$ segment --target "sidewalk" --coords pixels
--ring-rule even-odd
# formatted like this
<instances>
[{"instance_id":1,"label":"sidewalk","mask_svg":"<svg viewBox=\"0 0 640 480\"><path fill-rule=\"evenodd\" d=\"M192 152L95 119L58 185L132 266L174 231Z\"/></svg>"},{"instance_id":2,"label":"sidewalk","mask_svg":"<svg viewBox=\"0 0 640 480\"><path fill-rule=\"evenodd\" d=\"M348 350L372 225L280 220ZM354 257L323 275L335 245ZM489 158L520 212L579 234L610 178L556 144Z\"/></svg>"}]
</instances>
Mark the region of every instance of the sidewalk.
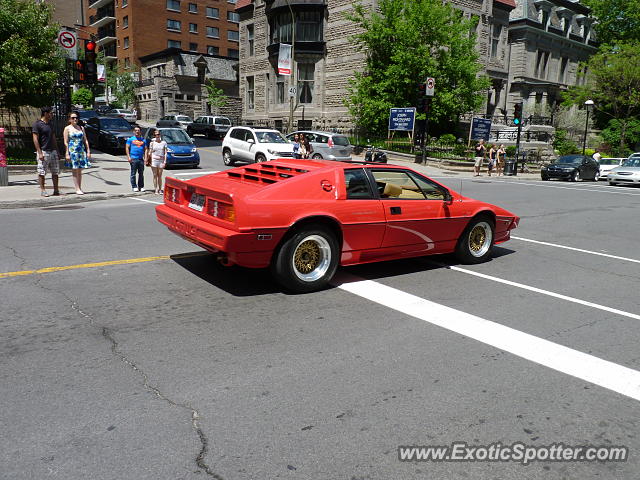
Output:
<instances>
[{"instance_id":1,"label":"sidewalk","mask_svg":"<svg viewBox=\"0 0 640 480\"><path fill-rule=\"evenodd\" d=\"M153 176L150 168L145 168L144 176L146 192L132 192L129 179L130 173L129 163L125 158L100 152L92 154L92 167L83 170L82 188L86 195L76 195L70 169L61 169L59 179L59 186L60 196L42 197L37 178L36 165L29 166L27 170L19 171L9 170L9 186L0 187L0 208L4 209L29 207L33 208L44 207L122 197L150 195L159 198L153 192ZM45 182L46 191L51 195L53 191L51 176L47 171Z\"/></svg>"}]
</instances>

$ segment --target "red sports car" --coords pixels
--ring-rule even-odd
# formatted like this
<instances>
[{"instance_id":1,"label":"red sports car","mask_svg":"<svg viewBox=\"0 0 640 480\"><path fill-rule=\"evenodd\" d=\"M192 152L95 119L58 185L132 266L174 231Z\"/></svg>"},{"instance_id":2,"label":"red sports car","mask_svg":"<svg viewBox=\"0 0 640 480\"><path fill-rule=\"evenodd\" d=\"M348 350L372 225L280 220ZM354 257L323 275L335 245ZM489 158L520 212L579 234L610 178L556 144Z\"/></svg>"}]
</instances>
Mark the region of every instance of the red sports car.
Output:
<instances>
[{"instance_id":1,"label":"red sports car","mask_svg":"<svg viewBox=\"0 0 640 480\"><path fill-rule=\"evenodd\" d=\"M478 263L488 259L493 245L507 241L511 230L517 227L520 218L505 209L465 197L411 169L403 166L348 163L319 160L278 160L245 166L185 181L167 177L164 194L164 204L156 208L157 218L173 232L216 254L223 264L255 268L270 267L277 281L288 290L303 292L317 290L329 282L339 265L348 265L454 252L463 263Z\"/></svg>"}]
</instances>

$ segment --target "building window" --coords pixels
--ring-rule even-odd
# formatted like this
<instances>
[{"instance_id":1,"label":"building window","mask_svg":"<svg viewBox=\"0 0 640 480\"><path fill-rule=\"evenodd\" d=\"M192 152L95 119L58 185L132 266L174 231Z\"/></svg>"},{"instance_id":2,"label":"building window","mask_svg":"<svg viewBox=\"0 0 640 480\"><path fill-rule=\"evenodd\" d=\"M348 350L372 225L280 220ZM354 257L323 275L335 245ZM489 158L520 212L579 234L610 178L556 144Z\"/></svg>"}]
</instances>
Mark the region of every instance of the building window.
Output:
<instances>
[{"instance_id":1,"label":"building window","mask_svg":"<svg viewBox=\"0 0 640 480\"><path fill-rule=\"evenodd\" d=\"M186 96L186 100L191 101L197 100L196 99L195 95L193 95L187 94Z\"/></svg>"},{"instance_id":2,"label":"building window","mask_svg":"<svg viewBox=\"0 0 640 480\"><path fill-rule=\"evenodd\" d=\"M125 37L123 43L123 47L124 49L128 49L129 47L129 37Z\"/></svg>"},{"instance_id":3,"label":"building window","mask_svg":"<svg viewBox=\"0 0 640 480\"><path fill-rule=\"evenodd\" d=\"M192 51L197 51L198 49L198 44L196 43L190 42L189 45L189 50Z\"/></svg>"},{"instance_id":4,"label":"building window","mask_svg":"<svg viewBox=\"0 0 640 480\"><path fill-rule=\"evenodd\" d=\"M276 75L276 103L281 104L285 103L285 76L280 75Z\"/></svg>"},{"instance_id":5,"label":"building window","mask_svg":"<svg viewBox=\"0 0 640 480\"><path fill-rule=\"evenodd\" d=\"M313 63L303 64L305 63L298 63L298 85L299 99L300 103L312 103L313 101L314 75L315 71L315 64Z\"/></svg>"},{"instance_id":6,"label":"building window","mask_svg":"<svg viewBox=\"0 0 640 480\"><path fill-rule=\"evenodd\" d=\"M181 21L177 20L168 19L167 22L167 29L170 30L177 31L181 31Z\"/></svg>"},{"instance_id":7,"label":"building window","mask_svg":"<svg viewBox=\"0 0 640 480\"><path fill-rule=\"evenodd\" d=\"M180 0L167 0L166 7L167 9L176 11L180 11Z\"/></svg>"},{"instance_id":8,"label":"building window","mask_svg":"<svg viewBox=\"0 0 640 480\"><path fill-rule=\"evenodd\" d=\"M219 53L219 48L220 47L208 45L210 46L207 46L207 53L210 55L218 55Z\"/></svg>"},{"instance_id":9,"label":"building window","mask_svg":"<svg viewBox=\"0 0 640 480\"><path fill-rule=\"evenodd\" d=\"M235 4L236 4L236 0L228 0L228 3Z\"/></svg>"},{"instance_id":10,"label":"building window","mask_svg":"<svg viewBox=\"0 0 640 480\"><path fill-rule=\"evenodd\" d=\"M547 75L547 69L550 53L538 49L536 63L536 77L542 79L546 79Z\"/></svg>"},{"instance_id":11,"label":"building window","mask_svg":"<svg viewBox=\"0 0 640 480\"><path fill-rule=\"evenodd\" d=\"M322 12L306 11L296 13L296 41L303 41L318 42L322 41L323 20L324 20ZM291 16L289 12L280 12L272 17L270 21L271 43L290 43L292 39L292 29Z\"/></svg>"},{"instance_id":12,"label":"building window","mask_svg":"<svg viewBox=\"0 0 640 480\"><path fill-rule=\"evenodd\" d=\"M189 32L192 33L198 33L198 25L194 23L190 23L189 26Z\"/></svg>"},{"instance_id":13,"label":"building window","mask_svg":"<svg viewBox=\"0 0 640 480\"><path fill-rule=\"evenodd\" d=\"M123 23L123 27L121 28L128 28L129 24L128 20L128 16L124 16L122 21Z\"/></svg>"},{"instance_id":14,"label":"building window","mask_svg":"<svg viewBox=\"0 0 640 480\"><path fill-rule=\"evenodd\" d=\"M207 37L218 38L219 38L219 28L215 27L207 26Z\"/></svg>"},{"instance_id":15,"label":"building window","mask_svg":"<svg viewBox=\"0 0 640 480\"><path fill-rule=\"evenodd\" d=\"M227 19L229 22L238 23L239 23L239 14L235 12L231 11L227 11Z\"/></svg>"},{"instance_id":16,"label":"building window","mask_svg":"<svg viewBox=\"0 0 640 480\"><path fill-rule=\"evenodd\" d=\"M502 25L494 24L492 29L491 52L491 57L494 58L498 57L498 53L500 44L500 39L502 31Z\"/></svg>"},{"instance_id":17,"label":"building window","mask_svg":"<svg viewBox=\"0 0 640 480\"><path fill-rule=\"evenodd\" d=\"M188 8L189 13L197 13L198 10L197 5L196 3L189 3Z\"/></svg>"},{"instance_id":18,"label":"building window","mask_svg":"<svg viewBox=\"0 0 640 480\"><path fill-rule=\"evenodd\" d=\"M255 77L251 76L250 77L246 77L247 91L247 108L249 109L253 109L255 108L254 99L254 95L255 83L254 78Z\"/></svg>"},{"instance_id":19,"label":"building window","mask_svg":"<svg viewBox=\"0 0 640 480\"><path fill-rule=\"evenodd\" d=\"M128 7L128 0L122 0L122 8L126 7L127 5Z\"/></svg>"},{"instance_id":20,"label":"building window","mask_svg":"<svg viewBox=\"0 0 640 480\"><path fill-rule=\"evenodd\" d=\"M181 47L181 41L172 40L168 40L168 44L167 42L168 48L176 48L180 49Z\"/></svg>"},{"instance_id":21,"label":"building window","mask_svg":"<svg viewBox=\"0 0 640 480\"><path fill-rule=\"evenodd\" d=\"M238 31L228 30L227 33L227 39L230 41L234 41L238 42L239 40L239 33Z\"/></svg>"},{"instance_id":22,"label":"building window","mask_svg":"<svg viewBox=\"0 0 640 480\"><path fill-rule=\"evenodd\" d=\"M248 55L253 57L254 53L254 26L252 23L251 25L247 25L247 31Z\"/></svg>"},{"instance_id":23,"label":"building window","mask_svg":"<svg viewBox=\"0 0 640 480\"><path fill-rule=\"evenodd\" d=\"M230 47L227 51L227 56L231 58L238 59L239 57L239 50L237 49L232 49Z\"/></svg>"},{"instance_id":24,"label":"building window","mask_svg":"<svg viewBox=\"0 0 640 480\"><path fill-rule=\"evenodd\" d=\"M128 57L124 59L124 67L125 69L129 69L130 67L130 57L129 59Z\"/></svg>"},{"instance_id":25,"label":"building window","mask_svg":"<svg viewBox=\"0 0 640 480\"><path fill-rule=\"evenodd\" d=\"M206 16L209 18L215 18L215 19L219 18L219 10L218 8L210 7L206 7Z\"/></svg>"}]
</instances>

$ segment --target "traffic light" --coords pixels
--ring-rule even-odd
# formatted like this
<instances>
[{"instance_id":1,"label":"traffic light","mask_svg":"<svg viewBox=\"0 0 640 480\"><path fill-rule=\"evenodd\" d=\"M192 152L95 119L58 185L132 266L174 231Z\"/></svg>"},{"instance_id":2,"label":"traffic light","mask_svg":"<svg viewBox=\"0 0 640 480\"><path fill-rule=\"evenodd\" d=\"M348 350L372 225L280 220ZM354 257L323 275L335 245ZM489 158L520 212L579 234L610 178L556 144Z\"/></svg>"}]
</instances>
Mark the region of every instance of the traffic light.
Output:
<instances>
[{"instance_id":1,"label":"traffic light","mask_svg":"<svg viewBox=\"0 0 640 480\"><path fill-rule=\"evenodd\" d=\"M417 87L417 90L418 98L422 98L426 96L426 83L418 83L416 87Z\"/></svg>"},{"instance_id":2,"label":"traffic light","mask_svg":"<svg viewBox=\"0 0 640 480\"><path fill-rule=\"evenodd\" d=\"M428 113L429 109L429 103L428 98L424 97L418 99L417 109L417 113Z\"/></svg>"},{"instance_id":3,"label":"traffic light","mask_svg":"<svg viewBox=\"0 0 640 480\"><path fill-rule=\"evenodd\" d=\"M86 83L92 84L97 82L97 75L96 52L96 43L92 40L85 40L85 71Z\"/></svg>"},{"instance_id":4,"label":"traffic light","mask_svg":"<svg viewBox=\"0 0 640 480\"><path fill-rule=\"evenodd\" d=\"M522 121L522 114L523 104L524 103L520 102L515 104L514 109L514 123L516 126L520 126Z\"/></svg>"},{"instance_id":5,"label":"traffic light","mask_svg":"<svg viewBox=\"0 0 640 480\"><path fill-rule=\"evenodd\" d=\"M86 62L82 60L73 60L72 73L73 83L86 83Z\"/></svg>"}]
</instances>

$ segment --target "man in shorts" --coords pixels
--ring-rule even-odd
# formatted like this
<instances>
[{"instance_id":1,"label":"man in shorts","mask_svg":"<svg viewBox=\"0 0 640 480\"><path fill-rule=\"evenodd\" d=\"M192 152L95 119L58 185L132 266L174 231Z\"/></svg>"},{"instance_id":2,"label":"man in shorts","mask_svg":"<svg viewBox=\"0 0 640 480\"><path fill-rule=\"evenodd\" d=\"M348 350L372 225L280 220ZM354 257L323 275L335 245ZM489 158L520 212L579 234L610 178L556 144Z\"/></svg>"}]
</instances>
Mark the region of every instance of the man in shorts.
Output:
<instances>
[{"instance_id":1,"label":"man in shorts","mask_svg":"<svg viewBox=\"0 0 640 480\"><path fill-rule=\"evenodd\" d=\"M51 124L52 114L51 107L43 107L41 110L41 118L33 124L32 128L33 142L36 149L37 170L39 185L41 190L41 194L44 198L49 196L45 188L45 177L47 169L51 172L53 187L53 195L56 196L60 195L58 186L59 174L59 160L57 146L57 140Z\"/></svg>"},{"instance_id":2,"label":"man in shorts","mask_svg":"<svg viewBox=\"0 0 640 480\"><path fill-rule=\"evenodd\" d=\"M474 172L475 176L480 176L480 170L483 163L486 152L486 148L484 144L484 139L480 139L479 143L475 146L474 151Z\"/></svg>"}]
</instances>

